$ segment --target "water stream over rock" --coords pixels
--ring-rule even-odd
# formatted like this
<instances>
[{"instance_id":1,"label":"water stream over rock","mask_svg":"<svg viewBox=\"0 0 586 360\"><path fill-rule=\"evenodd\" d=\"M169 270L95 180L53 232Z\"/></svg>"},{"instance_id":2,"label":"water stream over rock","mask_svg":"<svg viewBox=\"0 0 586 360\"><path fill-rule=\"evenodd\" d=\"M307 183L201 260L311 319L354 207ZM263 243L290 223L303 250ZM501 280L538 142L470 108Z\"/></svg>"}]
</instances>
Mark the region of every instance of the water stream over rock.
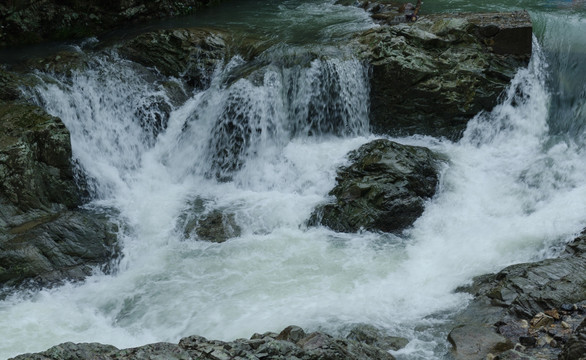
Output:
<instances>
[{"instance_id":1,"label":"water stream over rock","mask_svg":"<svg viewBox=\"0 0 586 360\"><path fill-rule=\"evenodd\" d=\"M518 71L496 109L481 113L471 120L459 142L418 135L390 139L408 145L425 146L446 159L435 196L426 200L423 215L403 233L364 232L344 233L306 224L315 208L332 200L327 193L335 186L337 168L349 165L347 153L379 137L369 131L369 67L335 43L350 33L375 26L364 12L325 1L288 1L262 9L274 17L265 23L254 17L254 11L243 11L234 27L253 27L261 37L274 32L254 64L243 53L212 64L207 84L191 84L122 57L115 49L95 51L83 66L64 72L37 72L39 85L24 92L52 115L60 117L70 132L73 156L92 200L86 207L110 216L117 225L121 254L111 275L97 271L83 283L68 283L57 288L13 293L0 302L0 358L42 350L62 342L100 342L122 348L160 341L178 342L179 338L195 334L215 339L228 340L281 329L290 324L344 336L357 324L366 323L410 341L405 348L392 352L398 359L442 359L450 348L442 324L447 316L465 307L471 295L453 292L476 276L496 271L511 264L550 257L586 226L586 164L584 154L585 61L586 36L583 7L567 8L559 2L519 2L488 6L500 11L528 7L536 28L530 65ZM205 241L195 228L205 221L225 224L222 244ZM459 1L448 1L443 10L459 7ZM249 1L252 9L260 2Z\"/></svg>"}]
</instances>

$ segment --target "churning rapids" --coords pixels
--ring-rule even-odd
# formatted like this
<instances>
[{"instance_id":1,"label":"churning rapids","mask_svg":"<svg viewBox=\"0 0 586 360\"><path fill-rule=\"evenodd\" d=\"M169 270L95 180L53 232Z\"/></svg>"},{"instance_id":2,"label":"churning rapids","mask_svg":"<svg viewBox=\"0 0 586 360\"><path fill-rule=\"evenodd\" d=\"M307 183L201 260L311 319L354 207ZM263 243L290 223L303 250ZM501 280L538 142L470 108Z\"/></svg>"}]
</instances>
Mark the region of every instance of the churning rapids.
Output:
<instances>
[{"instance_id":1,"label":"churning rapids","mask_svg":"<svg viewBox=\"0 0 586 360\"><path fill-rule=\"evenodd\" d=\"M584 142L586 119L586 22L582 5L551 1L495 1L488 5L478 1L448 1L425 5L429 11L530 9L535 28L534 52L528 69L520 69L503 101L490 113L480 114L470 122L463 138L457 142L420 136L392 139L399 142L425 146L450 158L442 174L439 193L427 203L424 215L402 237L372 233L340 234L321 227L307 228L305 223L315 206L326 200L328 191L334 186L337 167L346 163L345 154L376 137L368 131L368 68L335 47L337 36L374 26L363 12L322 0L288 1L269 5L250 0L251 8L263 7L270 22L261 24L253 9L242 9L235 27L255 21L251 31L281 31L282 45L267 50L275 60L291 51L303 52L307 47L328 49L328 56L311 61L308 66L284 67L277 60L266 66L257 80L226 81L244 60L236 56L217 68L207 89L194 93L184 103L174 106L161 87L148 80L150 75L112 53L95 57L90 67L67 78L54 77L30 93L52 114L60 117L70 130L74 157L87 178L93 200L88 206L112 214L118 223L123 255L113 275L96 274L82 283L29 293L17 293L0 302L0 358L42 350L64 341L109 343L118 347L129 347L196 334L215 339L230 340L258 332L277 331L291 324L341 335L354 323L368 323L384 328L389 334L410 338L409 346L394 355L406 359L442 358L448 349L445 331L440 329L443 316L464 307L470 298L452 291L477 275L496 271L507 265L547 257L586 226L586 166ZM221 244L198 241L195 235L186 238L182 227L192 213L217 209L233 213L242 235ZM171 115L161 127L161 107L171 107ZM234 119L247 119L249 129L234 126ZM222 148L235 149L229 158L220 156ZM312 124L303 122L312 110ZM217 173L230 181L215 181ZM305 45L299 39L312 35Z\"/></svg>"}]
</instances>

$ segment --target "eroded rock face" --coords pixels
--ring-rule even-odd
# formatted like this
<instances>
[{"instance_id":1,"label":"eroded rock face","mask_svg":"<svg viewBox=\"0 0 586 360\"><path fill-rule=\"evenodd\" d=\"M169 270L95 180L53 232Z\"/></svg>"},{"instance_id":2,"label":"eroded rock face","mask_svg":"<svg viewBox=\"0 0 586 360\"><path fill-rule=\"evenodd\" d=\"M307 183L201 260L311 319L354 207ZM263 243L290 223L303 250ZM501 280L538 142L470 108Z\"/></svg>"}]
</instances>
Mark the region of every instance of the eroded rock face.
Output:
<instances>
[{"instance_id":1,"label":"eroded rock face","mask_svg":"<svg viewBox=\"0 0 586 360\"><path fill-rule=\"evenodd\" d=\"M45 286L54 284L66 279L79 280L90 274L93 266L105 265L113 258L115 250L114 229L106 217L78 208L82 203L82 193L75 182L72 164L69 133L60 119L49 115L36 106L20 102L15 83L17 75L6 73L0 105L0 289L0 296L11 287L30 281L37 285Z\"/></svg>"},{"instance_id":2,"label":"eroded rock face","mask_svg":"<svg viewBox=\"0 0 586 360\"><path fill-rule=\"evenodd\" d=\"M434 195L439 180L438 169L438 157L426 148L403 145L388 140L380 139L369 143L350 153L348 157L352 164L338 170L336 187L329 194L335 197L335 202L317 207L309 221L310 226L320 224L340 232L355 232L361 229L386 232L399 232L409 226L423 213L425 201Z\"/></svg>"},{"instance_id":3,"label":"eroded rock face","mask_svg":"<svg viewBox=\"0 0 586 360\"><path fill-rule=\"evenodd\" d=\"M498 97L507 86L519 67L526 67L531 54L532 44L532 24L527 12L479 14L442 14L421 16L417 22L383 26L368 31L359 36L359 54L372 65L371 88L371 124L374 132L400 135L413 134L425 134L435 136L443 136L453 139L459 138L468 120L482 110L491 110L497 103Z\"/></svg>"},{"instance_id":4,"label":"eroded rock face","mask_svg":"<svg viewBox=\"0 0 586 360\"><path fill-rule=\"evenodd\" d=\"M336 359L359 360L394 360L393 356L379 348L348 339L336 338L321 332L315 332L307 334L300 327L290 326L285 329L279 334L274 333L256 334L252 336L250 340L240 339L230 342L210 340L200 336L192 336L181 339L178 344L164 343L151 344L135 348L119 350L109 345L93 344L81 344L65 343L54 347L42 353L16 356L13 360L36 359L49 359L53 360L98 358L103 360L116 359L120 360L129 359L160 359L206 360L229 359L287 359L310 360L332 360Z\"/></svg>"},{"instance_id":5,"label":"eroded rock face","mask_svg":"<svg viewBox=\"0 0 586 360\"><path fill-rule=\"evenodd\" d=\"M107 264L115 255L115 248L116 238L114 234L115 228L109 224L106 216L97 214L89 211L78 210L74 211L64 211L39 217L31 221L0 232L0 280L0 284L7 286L16 286L25 281L32 280L34 286L50 286L59 283L64 280L82 280L93 273L93 268Z\"/></svg>"},{"instance_id":6,"label":"eroded rock face","mask_svg":"<svg viewBox=\"0 0 586 360\"><path fill-rule=\"evenodd\" d=\"M74 181L71 166L71 148L69 142L69 132L60 120L47 114L41 109L33 105L14 103L5 103L0 106L0 127L2 131L0 138L0 180L2 184L0 191L0 196L20 210L25 212L33 209L51 209L53 203L59 203L70 209L77 206L80 202L78 191Z\"/></svg>"}]
</instances>

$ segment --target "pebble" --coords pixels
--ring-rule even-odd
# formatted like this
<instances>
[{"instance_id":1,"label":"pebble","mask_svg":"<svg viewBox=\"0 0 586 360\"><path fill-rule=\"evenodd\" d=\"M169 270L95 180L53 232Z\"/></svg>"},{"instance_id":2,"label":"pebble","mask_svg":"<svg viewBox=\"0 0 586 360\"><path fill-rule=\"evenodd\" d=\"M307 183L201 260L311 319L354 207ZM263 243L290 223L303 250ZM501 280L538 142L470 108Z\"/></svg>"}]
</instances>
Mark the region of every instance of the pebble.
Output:
<instances>
[{"instance_id":1,"label":"pebble","mask_svg":"<svg viewBox=\"0 0 586 360\"><path fill-rule=\"evenodd\" d=\"M545 327L549 326L550 325L554 322L554 318L541 312L540 311L531 321L531 325L536 328Z\"/></svg>"}]
</instances>

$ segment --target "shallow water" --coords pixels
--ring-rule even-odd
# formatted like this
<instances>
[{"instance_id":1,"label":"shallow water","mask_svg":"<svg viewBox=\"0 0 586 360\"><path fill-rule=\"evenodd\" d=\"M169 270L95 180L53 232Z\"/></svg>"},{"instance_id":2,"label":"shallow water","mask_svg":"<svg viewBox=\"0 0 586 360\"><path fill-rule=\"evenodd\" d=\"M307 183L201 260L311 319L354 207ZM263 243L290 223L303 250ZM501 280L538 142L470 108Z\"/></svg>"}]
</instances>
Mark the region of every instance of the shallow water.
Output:
<instances>
[{"instance_id":1,"label":"shallow water","mask_svg":"<svg viewBox=\"0 0 586 360\"><path fill-rule=\"evenodd\" d=\"M304 225L315 205L328 200L327 192L334 186L336 167L346 163L346 153L375 138L368 130L368 69L334 45L353 31L374 26L362 11L319 1L228 1L199 20L184 18L185 24L232 26L269 38L275 45L264 55L274 60L261 71L260 82L241 79L226 87L223 79L244 60L230 59L215 72L210 88L194 93L185 103L174 107L165 130L154 137L148 120L160 115L152 102L170 102L160 85L115 54L97 55L90 69L68 78L55 77L32 92L51 114L61 117L71 133L73 153L87 175L94 200L89 206L116 215L124 255L114 275L95 274L82 284L69 284L55 289L15 294L0 303L0 358L41 350L62 342L102 342L125 348L157 341L177 342L181 337L196 334L211 338L229 340L258 332L277 331L290 324L343 335L354 324L364 322L384 328L389 334L410 338L409 346L394 355L404 359L442 359L449 347L439 325L445 315L464 307L469 298L452 290L481 274L496 271L510 264L554 256L556 247L573 238L586 224L586 165L583 154L585 79L583 51L586 40L582 2L570 7L566 2L478 2L446 1L438 4L424 4L425 11L512 10L528 7L535 24L535 48L530 67L519 71L502 103L491 112L477 115L458 143L422 136L392 139L403 143L426 146L448 157L437 196L428 202L424 215L402 236L369 233L339 234L324 228L308 228ZM197 240L194 234L186 238L182 225L199 211L197 204L203 204L204 211L225 210L232 212L243 234L220 245ZM235 170L227 171L215 150L234 145L237 132L222 130L234 117L243 120L252 131L234 154ZM297 51L328 49L328 56L311 61L308 66L284 67L279 59L293 49ZM231 181L219 182L209 174L219 174ZM309 124L307 110L313 111Z\"/></svg>"}]
</instances>

